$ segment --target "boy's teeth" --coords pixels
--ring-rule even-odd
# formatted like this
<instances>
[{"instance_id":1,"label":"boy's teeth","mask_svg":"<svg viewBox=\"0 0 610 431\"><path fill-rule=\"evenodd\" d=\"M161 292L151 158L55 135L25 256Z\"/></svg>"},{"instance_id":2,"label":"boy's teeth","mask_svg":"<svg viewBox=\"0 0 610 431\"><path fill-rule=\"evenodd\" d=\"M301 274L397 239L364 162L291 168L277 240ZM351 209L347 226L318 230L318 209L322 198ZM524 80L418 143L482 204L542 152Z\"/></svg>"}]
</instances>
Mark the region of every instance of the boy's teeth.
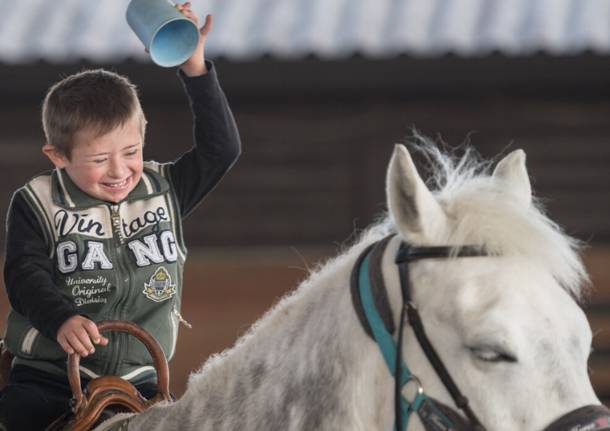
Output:
<instances>
[{"instance_id":1,"label":"boy's teeth","mask_svg":"<svg viewBox=\"0 0 610 431\"><path fill-rule=\"evenodd\" d=\"M112 188L118 188L124 186L126 184L127 180L125 180L118 183L107 183L107 187L108 186Z\"/></svg>"}]
</instances>

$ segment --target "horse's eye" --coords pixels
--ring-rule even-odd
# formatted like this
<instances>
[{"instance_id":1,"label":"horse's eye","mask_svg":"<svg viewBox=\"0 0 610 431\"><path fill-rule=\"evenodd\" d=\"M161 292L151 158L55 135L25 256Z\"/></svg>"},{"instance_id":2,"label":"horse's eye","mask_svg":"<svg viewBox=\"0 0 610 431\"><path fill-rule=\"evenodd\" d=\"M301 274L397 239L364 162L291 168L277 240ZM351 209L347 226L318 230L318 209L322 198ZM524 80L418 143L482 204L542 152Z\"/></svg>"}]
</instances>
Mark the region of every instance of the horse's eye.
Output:
<instances>
[{"instance_id":1,"label":"horse's eye","mask_svg":"<svg viewBox=\"0 0 610 431\"><path fill-rule=\"evenodd\" d=\"M517 362L517 358L514 356L501 350L486 346L487 347L470 347L468 348L475 358L481 361L494 363L501 362L506 362L513 363Z\"/></svg>"}]
</instances>

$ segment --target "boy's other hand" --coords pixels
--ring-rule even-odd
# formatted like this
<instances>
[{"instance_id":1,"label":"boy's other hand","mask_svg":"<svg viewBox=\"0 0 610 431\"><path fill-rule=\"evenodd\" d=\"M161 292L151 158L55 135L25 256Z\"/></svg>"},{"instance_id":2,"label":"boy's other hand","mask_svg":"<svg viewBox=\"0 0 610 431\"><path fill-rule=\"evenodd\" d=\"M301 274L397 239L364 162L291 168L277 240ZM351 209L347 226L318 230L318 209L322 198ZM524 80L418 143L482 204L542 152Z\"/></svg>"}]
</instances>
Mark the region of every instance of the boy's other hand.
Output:
<instances>
[{"instance_id":1,"label":"boy's other hand","mask_svg":"<svg viewBox=\"0 0 610 431\"><path fill-rule=\"evenodd\" d=\"M193 54L187 61L180 66L181 68L187 76L199 76L207 73L207 68L205 64L205 45L207 37L212 27L212 15L208 14L205 19L205 24L199 29L199 40L198 45ZM191 9L191 2L186 2L181 4L178 2L175 6L179 11L196 24L199 25L198 17Z\"/></svg>"},{"instance_id":2,"label":"boy's other hand","mask_svg":"<svg viewBox=\"0 0 610 431\"><path fill-rule=\"evenodd\" d=\"M95 352L93 344L98 344L104 346L108 344L108 339L100 334L96 324L92 321L80 315L75 315L62 324L57 333L57 341L67 354L78 353L81 357L85 357Z\"/></svg>"}]
</instances>

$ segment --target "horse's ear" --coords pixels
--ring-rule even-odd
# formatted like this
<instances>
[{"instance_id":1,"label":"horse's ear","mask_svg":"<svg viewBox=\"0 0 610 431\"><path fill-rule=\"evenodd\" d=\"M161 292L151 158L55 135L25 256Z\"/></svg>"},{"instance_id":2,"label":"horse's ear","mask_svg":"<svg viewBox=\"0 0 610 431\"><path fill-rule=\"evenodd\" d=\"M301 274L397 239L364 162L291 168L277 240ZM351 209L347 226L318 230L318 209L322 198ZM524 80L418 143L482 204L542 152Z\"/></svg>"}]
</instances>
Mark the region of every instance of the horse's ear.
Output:
<instances>
[{"instance_id":1,"label":"horse's ear","mask_svg":"<svg viewBox=\"0 0 610 431\"><path fill-rule=\"evenodd\" d=\"M530 205L532 200L532 192L526 165L526 156L523 150L519 149L510 153L501 160L497 165L493 173L493 177L505 181L509 188L510 192L520 200L524 205Z\"/></svg>"},{"instance_id":2,"label":"horse's ear","mask_svg":"<svg viewBox=\"0 0 610 431\"><path fill-rule=\"evenodd\" d=\"M440 228L446 221L444 212L419 175L410 155L405 146L396 144L387 175L387 198L389 211L400 233L407 239L426 243L434 229Z\"/></svg>"}]
</instances>

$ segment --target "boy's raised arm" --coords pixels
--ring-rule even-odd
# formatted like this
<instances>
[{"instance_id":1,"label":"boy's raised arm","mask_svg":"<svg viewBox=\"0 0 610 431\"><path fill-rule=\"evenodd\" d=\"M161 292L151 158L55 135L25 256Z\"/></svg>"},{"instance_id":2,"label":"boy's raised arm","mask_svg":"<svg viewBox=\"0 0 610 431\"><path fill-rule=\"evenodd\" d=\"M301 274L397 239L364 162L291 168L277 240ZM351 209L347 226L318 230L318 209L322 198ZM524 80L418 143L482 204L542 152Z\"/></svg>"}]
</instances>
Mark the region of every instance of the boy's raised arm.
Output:
<instances>
[{"instance_id":1,"label":"boy's raised arm","mask_svg":"<svg viewBox=\"0 0 610 431\"><path fill-rule=\"evenodd\" d=\"M189 99L193 117L193 134L194 146L172 164L169 165L169 177L175 189L183 217L187 216L216 185L236 161L241 152L241 141L235 121L225 96L218 82L213 64L208 62L207 67L209 71L207 75L194 78L190 78L180 74Z\"/></svg>"},{"instance_id":2,"label":"boy's raised arm","mask_svg":"<svg viewBox=\"0 0 610 431\"><path fill-rule=\"evenodd\" d=\"M200 29L199 43L193 54L180 68L178 73L183 82L188 96L193 117L194 131L194 146L177 160L169 166L168 176L174 187L183 218L187 216L216 185L235 162L241 153L241 142L235 121L225 96L221 88L213 65L205 60L205 44L212 27L212 16L207 14L204 25ZM175 5L187 17L198 24L198 18L190 7L190 2Z\"/></svg>"}]
</instances>

